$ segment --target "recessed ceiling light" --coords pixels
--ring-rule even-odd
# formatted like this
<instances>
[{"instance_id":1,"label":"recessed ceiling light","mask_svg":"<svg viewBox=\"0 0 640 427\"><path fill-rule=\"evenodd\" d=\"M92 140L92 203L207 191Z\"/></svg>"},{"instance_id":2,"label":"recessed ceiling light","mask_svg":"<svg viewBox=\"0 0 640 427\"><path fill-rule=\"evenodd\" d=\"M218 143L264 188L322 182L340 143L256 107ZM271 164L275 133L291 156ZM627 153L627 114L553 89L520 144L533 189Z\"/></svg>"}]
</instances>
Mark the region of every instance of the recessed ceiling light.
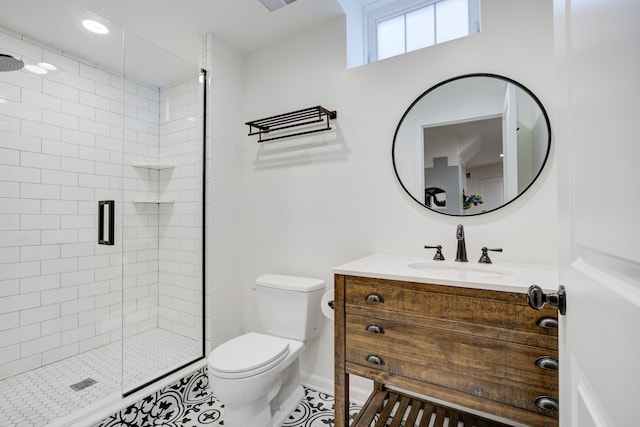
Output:
<instances>
[{"instance_id":1,"label":"recessed ceiling light","mask_svg":"<svg viewBox=\"0 0 640 427\"><path fill-rule=\"evenodd\" d=\"M49 72L47 70L39 66L30 64L29 65L25 65L24 68L30 72L35 74L39 74L41 75L46 74Z\"/></svg>"},{"instance_id":2,"label":"recessed ceiling light","mask_svg":"<svg viewBox=\"0 0 640 427\"><path fill-rule=\"evenodd\" d=\"M83 26L88 30L97 34L107 34L110 32L108 28L103 24L93 20L86 20L82 21Z\"/></svg>"},{"instance_id":3,"label":"recessed ceiling light","mask_svg":"<svg viewBox=\"0 0 640 427\"><path fill-rule=\"evenodd\" d=\"M498 156L502 158L503 156L504 158L504 153L503 155L502 153Z\"/></svg>"},{"instance_id":4,"label":"recessed ceiling light","mask_svg":"<svg viewBox=\"0 0 640 427\"><path fill-rule=\"evenodd\" d=\"M57 67L54 65L49 63L43 62L41 62L37 64L39 67L49 71L53 71L57 70Z\"/></svg>"}]
</instances>

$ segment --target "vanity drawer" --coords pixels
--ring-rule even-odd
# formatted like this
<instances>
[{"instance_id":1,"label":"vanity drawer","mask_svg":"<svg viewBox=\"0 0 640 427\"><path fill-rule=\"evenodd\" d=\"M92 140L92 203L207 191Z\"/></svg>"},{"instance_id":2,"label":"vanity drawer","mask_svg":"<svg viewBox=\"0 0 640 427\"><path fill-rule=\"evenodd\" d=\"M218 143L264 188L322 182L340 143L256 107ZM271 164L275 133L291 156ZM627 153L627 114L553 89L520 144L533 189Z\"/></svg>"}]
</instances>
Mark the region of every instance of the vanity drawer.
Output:
<instances>
[{"instance_id":1,"label":"vanity drawer","mask_svg":"<svg viewBox=\"0 0 640 427\"><path fill-rule=\"evenodd\" d=\"M538 396L548 396L558 400L558 376L556 371L537 367L536 360L543 355L557 359L558 352L435 329L367 316L347 314L345 323L346 341L346 361L348 365L356 365L396 377L402 377L449 389L535 412L540 412L534 403ZM368 332L374 324L378 333Z\"/></svg>"},{"instance_id":2,"label":"vanity drawer","mask_svg":"<svg viewBox=\"0 0 640 427\"><path fill-rule=\"evenodd\" d=\"M434 326L440 325L446 329L458 328L462 333L466 329L469 333L473 333L473 329L494 328L483 332L489 337L539 346L557 350L557 329L541 327L537 322L542 318L548 318L557 321L557 310L547 307L538 311L531 309L528 305L525 294L418 283L347 276L345 284L345 312L350 313L375 312L386 313L391 317L396 316L420 323L432 320ZM519 337L508 331L529 334Z\"/></svg>"}]
</instances>

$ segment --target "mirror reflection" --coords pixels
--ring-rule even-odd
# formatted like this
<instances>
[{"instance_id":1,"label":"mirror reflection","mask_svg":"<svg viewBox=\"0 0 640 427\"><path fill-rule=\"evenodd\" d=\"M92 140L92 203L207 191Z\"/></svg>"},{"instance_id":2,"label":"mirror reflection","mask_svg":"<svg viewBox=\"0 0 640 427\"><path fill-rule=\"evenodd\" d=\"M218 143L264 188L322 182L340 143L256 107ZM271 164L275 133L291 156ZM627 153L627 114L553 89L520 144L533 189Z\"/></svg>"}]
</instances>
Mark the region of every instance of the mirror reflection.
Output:
<instances>
[{"instance_id":1,"label":"mirror reflection","mask_svg":"<svg viewBox=\"0 0 640 427\"><path fill-rule=\"evenodd\" d=\"M395 171L402 186L414 200L433 211L448 215L462 216L483 214L497 209L511 202L527 190L539 175L547 160L550 147L550 126L547 114L537 97L523 85L506 77L490 74L472 74L458 77L441 82L418 97L405 113L396 130L392 152Z\"/></svg>"}]
</instances>

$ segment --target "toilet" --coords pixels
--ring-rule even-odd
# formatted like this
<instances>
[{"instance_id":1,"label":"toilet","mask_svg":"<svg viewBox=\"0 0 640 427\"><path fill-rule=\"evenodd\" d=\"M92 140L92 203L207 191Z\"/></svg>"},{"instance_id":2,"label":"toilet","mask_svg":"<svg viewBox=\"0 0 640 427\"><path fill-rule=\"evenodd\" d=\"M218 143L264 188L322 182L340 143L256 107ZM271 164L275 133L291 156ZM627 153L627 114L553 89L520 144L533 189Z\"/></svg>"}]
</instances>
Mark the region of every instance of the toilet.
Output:
<instances>
[{"instance_id":1,"label":"toilet","mask_svg":"<svg viewBox=\"0 0 640 427\"><path fill-rule=\"evenodd\" d=\"M215 348L208 357L208 370L209 386L215 397L225 405L225 425L231 427L280 427L305 395L299 379L299 356L304 347L304 341L319 336L322 316L320 305L325 286L322 280L291 276L266 274L257 278L253 288L264 333L251 332L232 339Z\"/></svg>"}]
</instances>

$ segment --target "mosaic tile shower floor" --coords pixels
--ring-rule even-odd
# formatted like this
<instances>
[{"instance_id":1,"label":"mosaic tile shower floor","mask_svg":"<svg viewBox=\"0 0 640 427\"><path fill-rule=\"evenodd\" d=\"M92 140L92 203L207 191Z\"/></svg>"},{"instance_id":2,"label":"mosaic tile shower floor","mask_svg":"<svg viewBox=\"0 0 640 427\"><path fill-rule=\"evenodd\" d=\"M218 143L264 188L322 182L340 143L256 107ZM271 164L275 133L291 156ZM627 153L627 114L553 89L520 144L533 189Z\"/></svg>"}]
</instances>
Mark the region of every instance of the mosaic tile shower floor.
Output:
<instances>
[{"instance_id":1,"label":"mosaic tile shower floor","mask_svg":"<svg viewBox=\"0 0 640 427\"><path fill-rule=\"evenodd\" d=\"M122 346L119 342L105 346L0 381L0 427L40 427L74 412L113 393L120 393L123 374L121 367ZM200 353L197 342L160 329L156 329L125 339L124 351L127 362L124 368L125 384L136 385L150 379L168 366L176 367ZM68 386L90 377L97 383L77 392Z\"/></svg>"},{"instance_id":2,"label":"mosaic tile shower floor","mask_svg":"<svg viewBox=\"0 0 640 427\"><path fill-rule=\"evenodd\" d=\"M212 394L208 389L208 379L205 367L191 375L153 394L120 412L109 417L91 427L132 427L151 426L174 427L212 427L224 425L224 406ZM285 422L282 427L332 427L334 423L334 397L305 387L305 397ZM350 410L351 420L355 417L361 406L352 405ZM230 427L252 427L250 426L226 426Z\"/></svg>"}]
</instances>

